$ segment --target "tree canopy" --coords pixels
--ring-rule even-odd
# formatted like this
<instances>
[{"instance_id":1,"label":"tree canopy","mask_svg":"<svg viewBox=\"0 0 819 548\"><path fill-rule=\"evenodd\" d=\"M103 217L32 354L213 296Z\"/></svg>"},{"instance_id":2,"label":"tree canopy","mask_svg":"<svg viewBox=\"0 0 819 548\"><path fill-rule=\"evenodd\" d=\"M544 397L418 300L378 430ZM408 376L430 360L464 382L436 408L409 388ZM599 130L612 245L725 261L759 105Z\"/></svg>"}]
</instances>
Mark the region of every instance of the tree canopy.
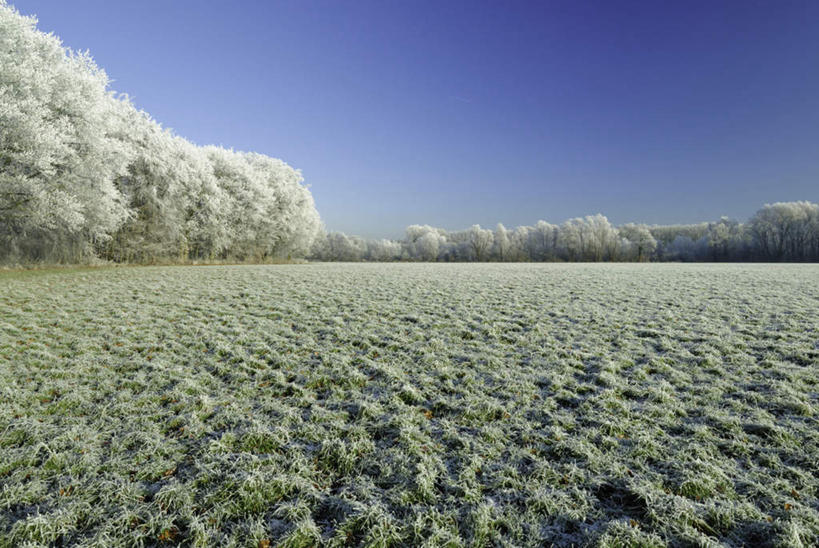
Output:
<instances>
[{"instance_id":1,"label":"tree canopy","mask_svg":"<svg viewBox=\"0 0 819 548\"><path fill-rule=\"evenodd\" d=\"M114 95L106 75L87 53L78 53L64 47L56 36L37 31L35 18L21 16L13 7L0 0L0 235L0 262L83 262L95 258L142 262L208 259L263 260L268 258L305 255L321 226L310 192L302 183L301 173L282 162L257 153L244 153L213 146L199 147L167 130L123 95Z\"/></svg>"},{"instance_id":2,"label":"tree canopy","mask_svg":"<svg viewBox=\"0 0 819 548\"><path fill-rule=\"evenodd\" d=\"M475 225L463 231L448 231L427 225L407 226L405 239L396 241L384 240L368 240L336 232L322 235L316 240L310 257L322 260L369 261L402 260L431 261L772 261L819 261L819 205L803 201L766 204L745 224L724 217L715 222L686 225L652 226L630 223L615 228L602 214L569 219L559 226L540 220L533 226L520 226L510 231L500 222L494 231Z\"/></svg>"}]
</instances>

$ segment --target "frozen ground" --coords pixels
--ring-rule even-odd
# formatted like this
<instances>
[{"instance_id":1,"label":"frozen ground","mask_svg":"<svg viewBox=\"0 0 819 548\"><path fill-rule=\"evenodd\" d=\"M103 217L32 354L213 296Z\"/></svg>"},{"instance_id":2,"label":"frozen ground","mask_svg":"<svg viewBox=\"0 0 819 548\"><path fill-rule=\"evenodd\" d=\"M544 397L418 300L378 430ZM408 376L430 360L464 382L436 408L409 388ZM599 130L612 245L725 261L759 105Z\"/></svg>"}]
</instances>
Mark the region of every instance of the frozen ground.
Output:
<instances>
[{"instance_id":1,"label":"frozen ground","mask_svg":"<svg viewBox=\"0 0 819 548\"><path fill-rule=\"evenodd\" d=\"M128 268L0 274L0 546L85 544L103 546L174 544L255 546L370 545L687 545L810 546L819 542L819 265L633 265L319 264L315 265Z\"/></svg>"}]
</instances>

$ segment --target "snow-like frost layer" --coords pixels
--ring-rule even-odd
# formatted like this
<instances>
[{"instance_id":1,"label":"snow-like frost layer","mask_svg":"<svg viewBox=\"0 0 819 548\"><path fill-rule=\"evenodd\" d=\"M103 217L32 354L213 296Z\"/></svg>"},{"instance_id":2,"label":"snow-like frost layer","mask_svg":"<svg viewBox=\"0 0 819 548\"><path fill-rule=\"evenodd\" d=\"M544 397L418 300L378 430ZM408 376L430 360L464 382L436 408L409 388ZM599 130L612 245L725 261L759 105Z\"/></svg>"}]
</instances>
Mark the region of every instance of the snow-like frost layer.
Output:
<instances>
[{"instance_id":1,"label":"snow-like frost layer","mask_svg":"<svg viewBox=\"0 0 819 548\"><path fill-rule=\"evenodd\" d=\"M134 268L0 274L0 547L28 542L117 546L163 542L199 545L402 545L675 545L717 542L729 545L815 545L819 540L819 389L819 267L807 265L318 264L314 265Z\"/></svg>"}]
</instances>

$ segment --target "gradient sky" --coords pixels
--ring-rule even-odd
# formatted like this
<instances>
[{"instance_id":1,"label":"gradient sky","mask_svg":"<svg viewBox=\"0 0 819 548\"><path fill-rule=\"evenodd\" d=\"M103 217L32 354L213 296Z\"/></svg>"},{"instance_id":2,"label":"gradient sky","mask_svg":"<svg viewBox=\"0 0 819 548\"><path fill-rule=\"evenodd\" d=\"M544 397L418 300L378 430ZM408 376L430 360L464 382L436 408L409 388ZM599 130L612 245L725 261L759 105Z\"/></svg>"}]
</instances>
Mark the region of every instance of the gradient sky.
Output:
<instances>
[{"instance_id":1,"label":"gradient sky","mask_svg":"<svg viewBox=\"0 0 819 548\"><path fill-rule=\"evenodd\" d=\"M819 1L664 2L498 1L315 1L93 0L10 0L22 13L38 15L40 29L60 36L68 47L89 51L113 80L112 88L125 93L161 123L197 144L215 144L272 155L302 170L327 228L370 237L398 237L408 223L430 224L451 229L502 222L509 227L602 212L615 224L696 222L726 215L744 220L766 201L819 200Z\"/></svg>"}]
</instances>

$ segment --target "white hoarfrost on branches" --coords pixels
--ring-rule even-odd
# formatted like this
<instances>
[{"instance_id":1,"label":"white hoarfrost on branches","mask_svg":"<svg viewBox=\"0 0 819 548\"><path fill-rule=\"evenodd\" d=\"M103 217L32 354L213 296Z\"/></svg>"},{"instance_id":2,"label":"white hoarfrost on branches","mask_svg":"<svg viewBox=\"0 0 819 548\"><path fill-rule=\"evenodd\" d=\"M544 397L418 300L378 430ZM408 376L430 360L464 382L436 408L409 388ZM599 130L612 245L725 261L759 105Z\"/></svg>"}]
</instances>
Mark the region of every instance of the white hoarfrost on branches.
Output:
<instances>
[{"instance_id":1,"label":"white hoarfrost on branches","mask_svg":"<svg viewBox=\"0 0 819 548\"><path fill-rule=\"evenodd\" d=\"M494 238L493 232L488 229L482 229L477 223L468 230L468 237L469 247L475 260L479 262L487 259L488 253L491 249Z\"/></svg>"},{"instance_id":2,"label":"white hoarfrost on branches","mask_svg":"<svg viewBox=\"0 0 819 548\"><path fill-rule=\"evenodd\" d=\"M625 225L615 228L603 214L572 218L559 226L543 221L510 230L500 223L494 231L475 225L465 230L451 232L427 225L407 226L405 240L372 240L324 231L312 197L298 170L267 156L210 146L201 148L167 130L123 96L108 90L108 78L87 54L66 50L57 37L37 31L34 18L22 16L4 1L0 2L0 263L83 262L99 258L121 262L179 262L220 260L263 261L308 255L316 259L350 261L662 261L819 261L819 205L807 201L766 204L745 224L724 217L717 222L668 226Z\"/></svg>"},{"instance_id":3,"label":"white hoarfrost on branches","mask_svg":"<svg viewBox=\"0 0 819 548\"><path fill-rule=\"evenodd\" d=\"M412 225L406 228L405 239L398 241L383 240L370 241L336 232L331 237L338 244L333 248L327 244L329 236L322 236L309 255L318 260L373 261L407 260L412 261L530 261L534 262L573 261L595 262L602 261L640 262L647 261L819 261L819 205L803 201L767 204L745 224L725 217L716 222L685 225L653 226L631 223L615 227L601 214L570 219L559 226L540 220L533 226L520 226L511 231L499 223L493 231L474 225L466 230L450 232L427 225ZM340 253L340 242L355 242Z\"/></svg>"},{"instance_id":4,"label":"white hoarfrost on branches","mask_svg":"<svg viewBox=\"0 0 819 548\"><path fill-rule=\"evenodd\" d=\"M0 164L0 234L5 252L27 255L36 260L47 257L63 258L67 255L86 255L92 251L92 245L106 240L131 214L114 186L114 179L123 172L130 157L114 134L112 111L115 101L107 90L107 77L86 54L66 52L56 37L38 32L33 19L20 16L6 4L0 4Z\"/></svg>"},{"instance_id":5,"label":"white hoarfrost on branches","mask_svg":"<svg viewBox=\"0 0 819 548\"><path fill-rule=\"evenodd\" d=\"M626 242L623 248L623 254L633 260L640 261L646 260L653 255L657 247L657 243L655 239L652 235L649 227L645 225L630 223L622 226L618 229L620 237Z\"/></svg>"},{"instance_id":6,"label":"white hoarfrost on branches","mask_svg":"<svg viewBox=\"0 0 819 548\"><path fill-rule=\"evenodd\" d=\"M782 202L767 204L754 215L750 222L750 232L762 256L767 259L776 260L790 259L795 260L817 260L819 256L819 205L805 201L797 202Z\"/></svg>"},{"instance_id":7,"label":"white hoarfrost on branches","mask_svg":"<svg viewBox=\"0 0 819 548\"><path fill-rule=\"evenodd\" d=\"M81 262L98 257L119 261L147 262L222 259L255 261L306 254L320 229L320 221L309 190L302 184L301 174L283 162L259 154L235 152L216 147L202 149L164 129L146 114L136 109L126 96L113 96L106 75L86 53L76 53L64 48L57 37L37 31L34 18L24 17L5 2L0 0L0 217L0 262Z\"/></svg>"}]
</instances>

